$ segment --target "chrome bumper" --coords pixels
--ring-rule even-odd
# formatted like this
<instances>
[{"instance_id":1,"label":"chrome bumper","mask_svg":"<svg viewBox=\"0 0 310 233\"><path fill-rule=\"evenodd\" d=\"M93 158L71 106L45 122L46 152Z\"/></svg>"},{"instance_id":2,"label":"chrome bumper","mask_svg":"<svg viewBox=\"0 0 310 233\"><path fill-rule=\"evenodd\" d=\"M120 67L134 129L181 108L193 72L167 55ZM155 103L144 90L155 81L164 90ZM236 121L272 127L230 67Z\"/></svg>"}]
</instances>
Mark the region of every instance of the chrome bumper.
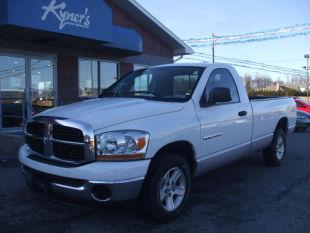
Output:
<instances>
[{"instance_id":1,"label":"chrome bumper","mask_svg":"<svg viewBox=\"0 0 310 233\"><path fill-rule=\"evenodd\" d=\"M28 185L37 190L42 191L49 194L54 194L59 195L70 198L73 198L73 201L78 200L96 202L104 203L117 202L132 200L137 199L141 191L144 181L144 177L135 179L122 181L118 182L112 182L92 181L73 179L62 177L40 172L28 167L24 165L21 165L21 170L25 177Z\"/></svg>"}]
</instances>

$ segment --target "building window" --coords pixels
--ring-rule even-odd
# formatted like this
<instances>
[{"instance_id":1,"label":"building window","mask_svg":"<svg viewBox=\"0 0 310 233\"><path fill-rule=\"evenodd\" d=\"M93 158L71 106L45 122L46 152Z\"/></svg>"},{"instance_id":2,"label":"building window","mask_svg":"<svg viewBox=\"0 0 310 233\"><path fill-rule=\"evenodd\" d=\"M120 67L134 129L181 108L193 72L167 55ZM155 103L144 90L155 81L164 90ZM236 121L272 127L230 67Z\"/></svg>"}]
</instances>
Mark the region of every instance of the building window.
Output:
<instances>
[{"instance_id":1,"label":"building window","mask_svg":"<svg viewBox=\"0 0 310 233\"><path fill-rule=\"evenodd\" d=\"M100 65L100 92L108 88L118 80L118 64L114 62L102 62L101 60Z\"/></svg>"},{"instance_id":2,"label":"building window","mask_svg":"<svg viewBox=\"0 0 310 233\"><path fill-rule=\"evenodd\" d=\"M94 60L87 60L81 59L79 62L79 85L80 97L94 97L98 96L98 61Z\"/></svg>"},{"instance_id":3,"label":"building window","mask_svg":"<svg viewBox=\"0 0 310 233\"><path fill-rule=\"evenodd\" d=\"M110 62L97 60L85 59L79 59L79 97L97 97L101 92L109 87L118 80L118 63L114 62Z\"/></svg>"}]
</instances>

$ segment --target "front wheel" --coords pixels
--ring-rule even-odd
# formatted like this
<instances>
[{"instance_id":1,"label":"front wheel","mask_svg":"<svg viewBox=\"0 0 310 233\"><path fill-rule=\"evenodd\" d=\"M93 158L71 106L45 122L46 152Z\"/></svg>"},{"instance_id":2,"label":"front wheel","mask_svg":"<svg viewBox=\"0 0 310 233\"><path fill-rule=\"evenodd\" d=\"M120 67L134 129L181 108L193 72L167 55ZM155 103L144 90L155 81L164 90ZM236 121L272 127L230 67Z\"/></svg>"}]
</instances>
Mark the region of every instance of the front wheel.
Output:
<instances>
[{"instance_id":1,"label":"front wheel","mask_svg":"<svg viewBox=\"0 0 310 233\"><path fill-rule=\"evenodd\" d=\"M182 156L178 155L166 155L168 156L163 156L155 166L147 181L144 192L143 203L144 201L144 206L152 216L153 218L159 222L167 222L172 220L176 218L181 214L184 209L188 199L190 190L191 182L191 171L187 161Z\"/></svg>"},{"instance_id":2,"label":"front wheel","mask_svg":"<svg viewBox=\"0 0 310 233\"><path fill-rule=\"evenodd\" d=\"M285 132L281 129L277 129L274 134L274 137L272 142L270 146L263 151L263 153L264 159L266 164L272 166L279 166L281 165L284 158L285 158L287 145L286 144L286 136Z\"/></svg>"}]
</instances>

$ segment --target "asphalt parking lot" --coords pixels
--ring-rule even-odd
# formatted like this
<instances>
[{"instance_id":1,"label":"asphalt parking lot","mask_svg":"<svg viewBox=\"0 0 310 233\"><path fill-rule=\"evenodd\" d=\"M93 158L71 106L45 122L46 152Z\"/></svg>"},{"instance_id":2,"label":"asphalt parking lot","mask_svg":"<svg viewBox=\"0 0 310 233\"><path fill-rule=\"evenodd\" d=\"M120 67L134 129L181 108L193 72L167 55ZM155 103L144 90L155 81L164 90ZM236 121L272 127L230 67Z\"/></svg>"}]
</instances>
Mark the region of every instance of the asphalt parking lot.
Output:
<instances>
[{"instance_id":1,"label":"asphalt parking lot","mask_svg":"<svg viewBox=\"0 0 310 233\"><path fill-rule=\"evenodd\" d=\"M159 225L148 219L137 206L130 204L107 207L89 207L70 204L32 192L26 187L19 171L17 159L9 156L1 155L0 170L0 233L13 233L17 232L30 233L38 232L42 233L63 232L69 233L126 232L194 232L215 233L240 232L253 233L257 232L306 233L310 232L310 132L295 134L289 141L289 150L284 166L273 168L264 166L261 154L257 153L239 161L203 176L194 181L192 194L188 208L181 218L172 223Z\"/></svg>"}]
</instances>

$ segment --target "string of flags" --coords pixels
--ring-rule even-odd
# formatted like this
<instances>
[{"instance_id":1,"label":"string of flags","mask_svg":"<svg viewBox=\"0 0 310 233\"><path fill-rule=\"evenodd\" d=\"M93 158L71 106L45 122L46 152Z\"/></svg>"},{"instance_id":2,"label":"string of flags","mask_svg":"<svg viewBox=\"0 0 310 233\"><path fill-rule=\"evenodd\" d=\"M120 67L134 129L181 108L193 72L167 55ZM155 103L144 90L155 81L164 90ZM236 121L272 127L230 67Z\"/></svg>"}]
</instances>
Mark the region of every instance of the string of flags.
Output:
<instances>
[{"instance_id":1,"label":"string of flags","mask_svg":"<svg viewBox=\"0 0 310 233\"><path fill-rule=\"evenodd\" d=\"M263 31L248 33L243 34L223 35L219 36L214 34L212 37L204 38L193 38L184 40L187 44L193 48L199 48L208 47L213 45L223 45L240 44L258 42L290 38L299 36L303 36L310 35L310 23L303 24L291 26L282 28L274 29Z\"/></svg>"}]
</instances>

